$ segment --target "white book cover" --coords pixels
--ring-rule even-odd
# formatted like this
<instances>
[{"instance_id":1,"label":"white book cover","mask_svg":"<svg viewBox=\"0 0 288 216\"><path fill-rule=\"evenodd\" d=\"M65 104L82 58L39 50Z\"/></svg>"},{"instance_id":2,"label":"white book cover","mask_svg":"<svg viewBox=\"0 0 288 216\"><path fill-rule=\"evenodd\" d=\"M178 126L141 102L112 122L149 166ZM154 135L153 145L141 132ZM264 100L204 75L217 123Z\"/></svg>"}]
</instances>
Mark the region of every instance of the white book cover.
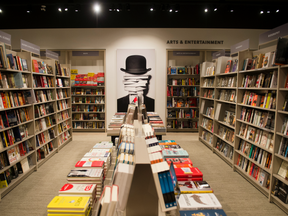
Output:
<instances>
[{"instance_id":1,"label":"white book cover","mask_svg":"<svg viewBox=\"0 0 288 216\"><path fill-rule=\"evenodd\" d=\"M82 180L93 178L92 179L98 178L96 179L102 178L103 173L103 169L73 169L75 170L71 170L69 174L67 175L68 179L74 179L74 178Z\"/></svg>"},{"instance_id":2,"label":"white book cover","mask_svg":"<svg viewBox=\"0 0 288 216\"><path fill-rule=\"evenodd\" d=\"M81 194L84 195L84 194L91 195L96 194L96 192L97 184L72 184L66 183L59 191L59 195L62 194L73 194L77 195Z\"/></svg>"},{"instance_id":3,"label":"white book cover","mask_svg":"<svg viewBox=\"0 0 288 216\"><path fill-rule=\"evenodd\" d=\"M113 143L110 141L101 141L103 142L96 143L93 147L93 149L111 149L113 147Z\"/></svg>"},{"instance_id":4,"label":"white book cover","mask_svg":"<svg viewBox=\"0 0 288 216\"><path fill-rule=\"evenodd\" d=\"M200 194L181 194L178 201L180 210L195 210L214 209L222 209L222 206L215 195L212 193L204 193Z\"/></svg>"}]
</instances>

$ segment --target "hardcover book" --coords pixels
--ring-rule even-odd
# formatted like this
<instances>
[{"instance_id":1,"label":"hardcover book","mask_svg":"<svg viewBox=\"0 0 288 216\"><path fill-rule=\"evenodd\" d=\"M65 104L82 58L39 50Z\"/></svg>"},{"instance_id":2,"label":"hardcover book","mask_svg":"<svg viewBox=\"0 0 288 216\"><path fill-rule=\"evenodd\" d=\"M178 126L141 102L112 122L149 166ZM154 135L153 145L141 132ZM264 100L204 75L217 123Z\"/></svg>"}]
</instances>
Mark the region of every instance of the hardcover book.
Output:
<instances>
[{"instance_id":1,"label":"hardcover book","mask_svg":"<svg viewBox=\"0 0 288 216\"><path fill-rule=\"evenodd\" d=\"M214 209L222 209L222 206L215 195L212 193L202 193L198 194L181 194L178 201L180 210L195 210Z\"/></svg>"}]
</instances>

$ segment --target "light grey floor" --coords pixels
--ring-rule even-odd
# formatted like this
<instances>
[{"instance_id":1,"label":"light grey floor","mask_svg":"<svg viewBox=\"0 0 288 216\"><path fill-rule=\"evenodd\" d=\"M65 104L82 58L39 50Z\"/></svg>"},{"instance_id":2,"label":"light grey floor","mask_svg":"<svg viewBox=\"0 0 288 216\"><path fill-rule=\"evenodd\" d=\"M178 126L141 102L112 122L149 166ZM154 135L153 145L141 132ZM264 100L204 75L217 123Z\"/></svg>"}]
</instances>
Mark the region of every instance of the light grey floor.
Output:
<instances>
[{"instance_id":1,"label":"light grey floor","mask_svg":"<svg viewBox=\"0 0 288 216\"><path fill-rule=\"evenodd\" d=\"M2 199L0 203L0 216L42 216L46 215L46 207L51 200L58 194L58 190L66 183L66 176L75 163L97 142L111 139L104 134L86 133L74 133L73 141L67 145L58 153L41 166L38 171L33 173L28 177L18 186ZM185 149L187 150L194 165L200 169L204 175L204 180L208 181L214 190L215 194L221 203L228 216L242 216L279 215L287 215L274 204L269 203L266 197L242 177L231 169L226 163L199 141L197 135L189 134L170 133L166 136L163 136L163 139L173 139Z\"/></svg>"}]
</instances>

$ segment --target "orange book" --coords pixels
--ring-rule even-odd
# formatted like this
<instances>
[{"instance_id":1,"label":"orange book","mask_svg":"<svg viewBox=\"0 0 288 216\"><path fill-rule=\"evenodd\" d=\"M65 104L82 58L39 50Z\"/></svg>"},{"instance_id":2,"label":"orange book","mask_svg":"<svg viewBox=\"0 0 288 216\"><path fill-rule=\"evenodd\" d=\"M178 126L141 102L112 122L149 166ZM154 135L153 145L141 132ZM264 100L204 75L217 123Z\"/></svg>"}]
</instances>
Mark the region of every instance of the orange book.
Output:
<instances>
[{"instance_id":1,"label":"orange book","mask_svg":"<svg viewBox=\"0 0 288 216\"><path fill-rule=\"evenodd\" d=\"M8 108L8 107L7 103L6 98L3 92L2 91L1 95L3 103L4 108Z\"/></svg>"},{"instance_id":2,"label":"orange book","mask_svg":"<svg viewBox=\"0 0 288 216\"><path fill-rule=\"evenodd\" d=\"M252 106L256 106L257 102L258 95L256 94L255 94L252 100Z\"/></svg>"},{"instance_id":3,"label":"orange book","mask_svg":"<svg viewBox=\"0 0 288 216\"><path fill-rule=\"evenodd\" d=\"M33 73L34 72L40 73L39 72L38 64L37 60L33 59L32 62Z\"/></svg>"},{"instance_id":4,"label":"orange book","mask_svg":"<svg viewBox=\"0 0 288 216\"><path fill-rule=\"evenodd\" d=\"M260 107L263 107L264 105L265 96L262 96L261 98Z\"/></svg>"},{"instance_id":5,"label":"orange book","mask_svg":"<svg viewBox=\"0 0 288 216\"><path fill-rule=\"evenodd\" d=\"M232 60L228 60L226 66L225 73L229 73L231 68L232 62Z\"/></svg>"}]
</instances>

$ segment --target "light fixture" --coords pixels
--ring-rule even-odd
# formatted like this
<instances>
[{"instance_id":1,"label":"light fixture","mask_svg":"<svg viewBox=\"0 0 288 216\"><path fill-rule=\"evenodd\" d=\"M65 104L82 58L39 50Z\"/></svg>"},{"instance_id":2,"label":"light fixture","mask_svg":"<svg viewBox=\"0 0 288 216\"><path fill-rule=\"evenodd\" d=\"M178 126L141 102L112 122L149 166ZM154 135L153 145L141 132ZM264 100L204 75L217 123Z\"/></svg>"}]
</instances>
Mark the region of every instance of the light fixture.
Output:
<instances>
[{"instance_id":1,"label":"light fixture","mask_svg":"<svg viewBox=\"0 0 288 216\"><path fill-rule=\"evenodd\" d=\"M99 4L95 4L93 8L94 10L94 12L99 13L101 10L101 8Z\"/></svg>"},{"instance_id":2,"label":"light fixture","mask_svg":"<svg viewBox=\"0 0 288 216\"><path fill-rule=\"evenodd\" d=\"M65 8L66 13L68 10L68 8Z\"/></svg>"},{"instance_id":3,"label":"light fixture","mask_svg":"<svg viewBox=\"0 0 288 216\"><path fill-rule=\"evenodd\" d=\"M263 14L265 12L261 11L260 10L260 14Z\"/></svg>"},{"instance_id":4,"label":"light fixture","mask_svg":"<svg viewBox=\"0 0 288 216\"><path fill-rule=\"evenodd\" d=\"M270 14L270 11L267 11L268 14Z\"/></svg>"},{"instance_id":5,"label":"light fixture","mask_svg":"<svg viewBox=\"0 0 288 216\"><path fill-rule=\"evenodd\" d=\"M279 9L277 9L276 12L277 14L279 11Z\"/></svg>"},{"instance_id":6,"label":"light fixture","mask_svg":"<svg viewBox=\"0 0 288 216\"><path fill-rule=\"evenodd\" d=\"M217 11L217 8L214 8L214 11Z\"/></svg>"},{"instance_id":7,"label":"light fixture","mask_svg":"<svg viewBox=\"0 0 288 216\"><path fill-rule=\"evenodd\" d=\"M78 9L75 9L75 12L78 12Z\"/></svg>"},{"instance_id":8,"label":"light fixture","mask_svg":"<svg viewBox=\"0 0 288 216\"><path fill-rule=\"evenodd\" d=\"M81 7L78 3L77 6L76 4L74 8L76 13L78 13L81 9Z\"/></svg>"},{"instance_id":9,"label":"light fixture","mask_svg":"<svg viewBox=\"0 0 288 216\"><path fill-rule=\"evenodd\" d=\"M206 14L208 11L208 9L206 7L204 11Z\"/></svg>"},{"instance_id":10,"label":"light fixture","mask_svg":"<svg viewBox=\"0 0 288 216\"><path fill-rule=\"evenodd\" d=\"M114 4L113 4L109 6L109 10L111 13L114 9L115 10Z\"/></svg>"},{"instance_id":11,"label":"light fixture","mask_svg":"<svg viewBox=\"0 0 288 216\"><path fill-rule=\"evenodd\" d=\"M232 13L235 11L232 9L229 11Z\"/></svg>"},{"instance_id":12,"label":"light fixture","mask_svg":"<svg viewBox=\"0 0 288 216\"><path fill-rule=\"evenodd\" d=\"M41 5L41 11L44 11L45 13L46 9L46 5Z\"/></svg>"},{"instance_id":13,"label":"light fixture","mask_svg":"<svg viewBox=\"0 0 288 216\"><path fill-rule=\"evenodd\" d=\"M179 4L175 5L175 9L174 12L177 13L179 12L179 5L177 5Z\"/></svg>"},{"instance_id":14,"label":"light fixture","mask_svg":"<svg viewBox=\"0 0 288 216\"><path fill-rule=\"evenodd\" d=\"M59 10L57 11L62 12L62 9L60 8L57 9Z\"/></svg>"},{"instance_id":15,"label":"light fixture","mask_svg":"<svg viewBox=\"0 0 288 216\"><path fill-rule=\"evenodd\" d=\"M29 9L28 11L27 9L27 13L30 13Z\"/></svg>"},{"instance_id":16,"label":"light fixture","mask_svg":"<svg viewBox=\"0 0 288 216\"><path fill-rule=\"evenodd\" d=\"M173 9L169 9L169 12L173 12Z\"/></svg>"},{"instance_id":17,"label":"light fixture","mask_svg":"<svg viewBox=\"0 0 288 216\"><path fill-rule=\"evenodd\" d=\"M117 13L118 12L122 11L122 6L123 5L119 4L116 9Z\"/></svg>"},{"instance_id":18,"label":"light fixture","mask_svg":"<svg viewBox=\"0 0 288 216\"><path fill-rule=\"evenodd\" d=\"M0 9L0 13L4 12L2 10L2 9Z\"/></svg>"}]
</instances>

